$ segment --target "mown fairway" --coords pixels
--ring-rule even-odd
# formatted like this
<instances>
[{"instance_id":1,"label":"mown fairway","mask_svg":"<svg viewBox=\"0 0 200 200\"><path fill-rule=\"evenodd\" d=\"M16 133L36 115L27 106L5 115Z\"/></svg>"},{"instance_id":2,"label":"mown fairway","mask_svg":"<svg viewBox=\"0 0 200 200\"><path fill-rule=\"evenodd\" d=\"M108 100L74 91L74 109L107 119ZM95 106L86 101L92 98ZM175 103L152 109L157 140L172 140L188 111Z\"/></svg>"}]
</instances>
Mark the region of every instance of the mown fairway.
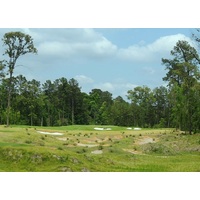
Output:
<instances>
[{"instance_id":1,"label":"mown fairway","mask_svg":"<svg viewBox=\"0 0 200 200\"><path fill-rule=\"evenodd\" d=\"M17 126L8 127L0 126L0 171L27 171L66 172L84 172L88 171L93 172L152 172L165 172L169 171L174 172L193 172L200 171L200 134L186 135L180 132L177 132L171 129L143 129L138 131L134 130L129 130L125 127L109 126L77 126L55 127L39 127ZM94 127L104 128L106 130L95 130ZM107 128L112 129L107 131Z\"/></svg>"}]
</instances>

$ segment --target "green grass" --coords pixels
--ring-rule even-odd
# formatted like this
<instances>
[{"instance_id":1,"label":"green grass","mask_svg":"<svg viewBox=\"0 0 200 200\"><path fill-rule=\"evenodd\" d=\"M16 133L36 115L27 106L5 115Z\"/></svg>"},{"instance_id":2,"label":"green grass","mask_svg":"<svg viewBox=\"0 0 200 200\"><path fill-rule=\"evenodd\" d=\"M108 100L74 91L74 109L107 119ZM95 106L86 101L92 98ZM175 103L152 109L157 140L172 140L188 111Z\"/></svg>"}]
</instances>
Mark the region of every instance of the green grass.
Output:
<instances>
[{"instance_id":1,"label":"green grass","mask_svg":"<svg viewBox=\"0 0 200 200\"><path fill-rule=\"evenodd\" d=\"M41 127L19 126L5 127L0 125L0 171L12 171L57 172L71 171L78 172L84 171L99 172L200 172L200 134L190 135L184 135L171 129L144 129L140 131L129 130L125 127L109 126L98 126L94 125L84 126L77 126L53 127ZM36 131L57 132L62 133L62 136L44 135ZM106 131L98 131L93 129L96 127L112 128L112 130ZM103 154L93 154L97 150L102 150ZM147 140L151 140L151 143L143 143Z\"/></svg>"}]
</instances>

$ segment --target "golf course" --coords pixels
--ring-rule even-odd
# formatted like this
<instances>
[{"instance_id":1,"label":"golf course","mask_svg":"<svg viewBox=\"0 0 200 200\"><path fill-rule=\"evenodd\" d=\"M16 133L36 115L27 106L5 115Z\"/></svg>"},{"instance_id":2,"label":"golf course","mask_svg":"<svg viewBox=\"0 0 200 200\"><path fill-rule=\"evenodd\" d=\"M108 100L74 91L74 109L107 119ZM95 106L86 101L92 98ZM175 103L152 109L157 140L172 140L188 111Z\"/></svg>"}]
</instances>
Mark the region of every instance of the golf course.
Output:
<instances>
[{"instance_id":1,"label":"golf course","mask_svg":"<svg viewBox=\"0 0 200 200\"><path fill-rule=\"evenodd\" d=\"M2 36L2 60L0 60L0 172L7 172L200 172L200 65L199 46L200 42L199 29L192 36L193 42L188 38L177 35L169 47L164 45L172 40L165 36L153 42L151 48L147 45L147 49L155 49L154 43L162 45L155 51L160 53L153 56L159 60L155 70L144 67L142 71L138 65L145 60L145 65L150 63L147 52L136 51L136 54L128 52L135 60L139 59L137 65L119 61L114 55L109 58L117 63L109 63L109 67L100 62L92 63L93 68L88 68L88 75L79 71L85 67L72 63L69 68L65 65L71 57L68 51L63 56L67 61L53 58L54 56L63 54L64 50L58 50L69 46L69 41L73 41L76 47L73 51L77 49L77 38L74 40L69 29L62 30L62 48L57 48L58 38L49 41L51 45L41 49L42 42L54 38L51 31L47 30L46 35L35 29L29 31L35 38L23 31L13 31L5 32ZM88 62L92 60L94 51L101 57L106 37L102 37L94 31L82 29L80 33L74 30L74 35L94 34L104 43L91 43L89 54ZM17 68L29 64L45 69L37 74L28 75ZM90 41L83 37L80 41L80 58L86 59L83 46ZM29 60L28 55L21 64L19 59L28 53L37 56ZM44 67L42 60L46 63L52 59L52 66ZM125 51L119 48L119 52L114 54L123 56ZM82 60L75 56L73 59L83 64ZM161 66L165 66L166 73L160 71ZM85 83L89 84L87 90L83 90ZM106 75L112 66L111 75ZM77 72L69 75L75 68ZM127 47L127 51L135 49ZM106 55L110 52L105 48ZM123 65L117 67L118 62ZM104 82L98 78L105 78ZM44 39L38 39L37 35ZM121 67L121 72L117 71Z\"/></svg>"},{"instance_id":2,"label":"golf course","mask_svg":"<svg viewBox=\"0 0 200 200\"><path fill-rule=\"evenodd\" d=\"M199 134L190 135L173 129L143 129L131 127L107 126L83 125L63 126L59 127L15 126L8 127L1 125L0 128L0 171L3 172L200 172L200 140Z\"/></svg>"}]
</instances>

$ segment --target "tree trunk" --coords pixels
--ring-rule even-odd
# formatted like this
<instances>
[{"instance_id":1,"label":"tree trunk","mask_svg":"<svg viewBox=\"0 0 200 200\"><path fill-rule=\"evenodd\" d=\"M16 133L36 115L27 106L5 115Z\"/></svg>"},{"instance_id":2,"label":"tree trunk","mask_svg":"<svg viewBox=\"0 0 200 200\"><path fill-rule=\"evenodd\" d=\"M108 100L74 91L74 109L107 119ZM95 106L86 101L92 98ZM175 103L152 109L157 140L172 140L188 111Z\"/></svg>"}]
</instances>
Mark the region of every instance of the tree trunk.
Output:
<instances>
[{"instance_id":1,"label":"tree trunk","mask_svg":"<svg viewBox=\"0 0 200 200\"><path fill-rule=\"evenodd\" d=\"M43 117L41 117L41 128L43 125Z\"/></svg>"},{"instance_id":2,"label":"tree trunk","mask_svg":"<svg viewBox=\"0 0 200 200\"><path fill-rule=\"evenodd\" d=\"M8 88L8 95L7 110L7 117L6 115L7 119L6 121L7 124L7 128L10 124L10 116L11 104L11 100L12 86L12 76L13 72L12 71L12 67L8 67L10 68L10 75L8 85L9 83Z\"/></svg>"},{"instance_id":3,"label":"tree trunk","mask_svg":"<svg viewBox=\"0 0 200 200\"><path fill-rule=\"evenodd\" d=\"M31 115L31 127L33 125L33 121L32 112Z\"/></svg>"},{"instance_id":4,"label":"tree trunk","mask_svg":"<svg viewBox=\"0 0 200 200\"><path fill-rule=\"evenodd\" d=\"M72 97L72 126L74 123L74 99Z\"/></svg>"},{"instance_id":5,"label":"tree trunk","mask_svg":"<svg viewBox=\"0 0 200 200\"><path fill-rule=\"evenodd\" d=\"M10 109L11 95L9 90L8 98L7 111L6 115L7 113L7 128L10 124Z\"/></svg>"}]
</instances>

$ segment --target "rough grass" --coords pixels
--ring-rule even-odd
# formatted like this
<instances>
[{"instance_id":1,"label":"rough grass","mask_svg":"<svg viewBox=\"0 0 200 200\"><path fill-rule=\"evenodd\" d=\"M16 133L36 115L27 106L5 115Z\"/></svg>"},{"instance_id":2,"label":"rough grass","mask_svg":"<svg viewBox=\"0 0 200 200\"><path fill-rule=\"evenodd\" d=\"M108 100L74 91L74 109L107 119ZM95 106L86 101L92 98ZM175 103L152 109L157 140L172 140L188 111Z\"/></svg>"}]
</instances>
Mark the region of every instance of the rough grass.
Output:
<instances>
[{"instance_id":1,"label":"rough grass","mask_svg":"<svg viewBox=\"0 0 200 200\"><path fill-rule=\"evenodd\" d=\"M184 135L171 129L145 129L140 131L128 130L124 127L108 126L78 126L56 127L39 127L19 126L5 127L0 125L0 171L21 171L72 172L85 172L89 171L94 172L109 172L113 171L120 172L175 172L193 172L200 171L200 134L190 135ZM62 136L47 135L38 133L37 131L56 132L63 133ZM113 129L108 131L97 131L93 129L96 127L103 127ZM103 154L92 154L91 151L102 150Z\"/></svg>"}]
</instances>

